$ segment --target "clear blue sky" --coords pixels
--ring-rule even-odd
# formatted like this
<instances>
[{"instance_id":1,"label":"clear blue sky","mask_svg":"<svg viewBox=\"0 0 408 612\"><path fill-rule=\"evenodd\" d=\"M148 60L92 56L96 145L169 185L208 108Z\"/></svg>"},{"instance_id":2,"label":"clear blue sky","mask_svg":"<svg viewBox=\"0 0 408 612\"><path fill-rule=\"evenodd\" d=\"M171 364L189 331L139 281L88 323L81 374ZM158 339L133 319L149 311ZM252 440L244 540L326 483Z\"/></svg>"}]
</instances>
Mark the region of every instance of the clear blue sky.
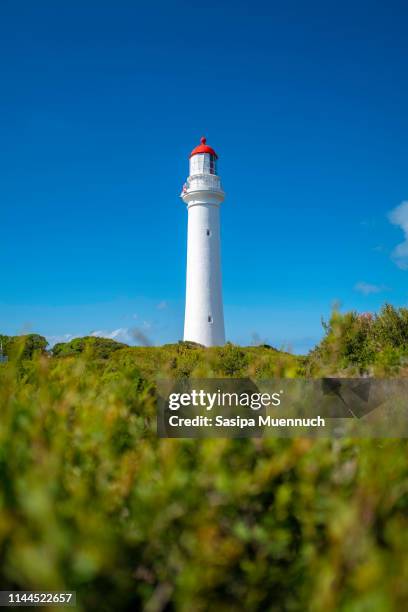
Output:
<instances>
[{"instance_id":1,"label":"clear blue sky","mask_svg":"<svg viewBox=\"0 0 408 612\"><path fill-rule=\"evenodd\" d=\"M0 5L0 224L1 254L0 332L12 334L30 330L54 337L100 332L126 338L134 328L154 343L176 341L182 336L187 214L178 196L188 171L188 154L204 133L220 157L219 168L227 195L222 212L223 279L227 337L244 345L256 338L303 352L321 337L321 316L327 317L334 302L340 302L343 309L374 311L386 300L398 305L408 304L406 250L392 253L408 232L408 210L400 208L395 225L390 222L389 213L408 198L408 5L397 1L290 2L141 2L72 0L68 2L3 0Z\"/></svg>"}]
</instances>

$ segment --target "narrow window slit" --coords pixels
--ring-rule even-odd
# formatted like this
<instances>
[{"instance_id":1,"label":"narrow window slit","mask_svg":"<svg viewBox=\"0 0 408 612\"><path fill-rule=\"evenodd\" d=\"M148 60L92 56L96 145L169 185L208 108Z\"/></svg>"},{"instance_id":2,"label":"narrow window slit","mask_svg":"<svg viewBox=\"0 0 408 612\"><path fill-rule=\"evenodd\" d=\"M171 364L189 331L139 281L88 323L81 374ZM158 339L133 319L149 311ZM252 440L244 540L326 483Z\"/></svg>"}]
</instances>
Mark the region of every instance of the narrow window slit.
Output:
<instances>
[{"instance_id":1,"label":"narrow window slit","mask_svg":"<svg viewBox=\"0 0 408 612\"><path fill-rule=\"evenodd\" d=\"M206 231L207 236L210 236L211 234L211 232L208 228Z\"/></svg>"},{"instance_id":2,"label":"narrow window slit","mask_svg":"<svg viewBox=\"0 0 408 612\"><path fill-rule=\"evenodd\" d=\"M209 315L208 318L208 323L213 323L213 319L211 315Z\"/></svg>"}]
</instances>

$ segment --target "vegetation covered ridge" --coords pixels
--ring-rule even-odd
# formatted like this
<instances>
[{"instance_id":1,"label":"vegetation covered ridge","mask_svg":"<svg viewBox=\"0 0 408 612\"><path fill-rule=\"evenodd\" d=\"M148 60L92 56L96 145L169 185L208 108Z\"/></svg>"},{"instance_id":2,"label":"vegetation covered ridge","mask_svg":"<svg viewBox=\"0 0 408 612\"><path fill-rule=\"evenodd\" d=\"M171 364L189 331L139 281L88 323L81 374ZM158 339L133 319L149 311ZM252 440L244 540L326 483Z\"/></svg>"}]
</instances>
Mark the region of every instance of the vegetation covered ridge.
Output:
<instances>
[{"instance_id":1,"label":"vegetation covered ridge","mask_svg":"<svg viewBox=\"0 0 408 612\"><path fill-rule=\"evenodd\" d=\"M225 376L275 376L283 373L314 376L340 373L352 375L368 374L375 375L404 375L408 367L408 308L398 308L386 303L378 313L333 312L328 322L322 322L324 333L322 340L305 356L296 356L266 344L243 347L228 343L222 347L207 348L192 342L181 342L153 347L132 347L112 339L92 336L87 336L56 344L50 349L45 337L37 334L18 336L0 335L0 345L5 356L19 360L30 359L37 353L59 358L86 355L98 360L111 360L117 362L133 360L151 372L164 369L177 375L183 376L219 374Z\"/></svg>"}]
</instances>

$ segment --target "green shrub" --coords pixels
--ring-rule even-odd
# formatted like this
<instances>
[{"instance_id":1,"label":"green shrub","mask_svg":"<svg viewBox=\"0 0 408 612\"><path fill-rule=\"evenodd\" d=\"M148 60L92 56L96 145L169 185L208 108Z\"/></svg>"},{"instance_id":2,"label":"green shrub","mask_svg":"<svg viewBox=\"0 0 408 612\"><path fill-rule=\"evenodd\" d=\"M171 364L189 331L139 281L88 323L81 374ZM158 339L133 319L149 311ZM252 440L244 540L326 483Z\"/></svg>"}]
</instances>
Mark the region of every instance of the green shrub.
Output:
<instances>
[{"instance_id":1,"label":"green shrub","mask_svg":"<svg viewBox=\"0 0 408 612\"><path fill-rule=\"evenodd\" d=\"M38 334L29 334L18 336L8 336L0 334L0 344L2 345L3 353L10 358L15 359L32 359L35 353L45 353L48 343L45 337Z\"/></svg>"},{"instance_id":2,"label":"green shrub","mask_svg":"<svg viewBox=\"0 0 408 612\"><path fill-rule=\"evenodd\" d=\"M92 357L98 359L106 359L114 352L128 346L125 344L112 339L92 336L85 336L87 337L76 338L68 342L55 344L52 350L53 356L62 357L77 355L87 352Z\"/></svg>"},{"instance_id":3,"label":"green shrub","mask_svg":"<svg viewBox=\"0 0 408 612\"><path fill-rule=\"evenodd\" d=\"M232 344L233 343L228 343L224 346L216 349L216 358L214 366L215 370L223 375L231 377L238 377L241 375L248 364L248 357L242 348Z\"/></svg>"},{"instance_id":4,"label":"green shrub","mask_svg":"<svg viewBox=\"0 0 408 612\"><path fill-rule=\"evenodd\" d=\"M323 370L336 371L355 367L360 374L371 366L379 366L376 373L390 373L392 369L403 365L404 356L408 355L408 308L396 308L386 303L378 314L350 312L342 314L335 310L327 324L323 324L325 335L321 342L310 353L308 362L310 371L315 373Z\"/></svg>"}]
</instances>

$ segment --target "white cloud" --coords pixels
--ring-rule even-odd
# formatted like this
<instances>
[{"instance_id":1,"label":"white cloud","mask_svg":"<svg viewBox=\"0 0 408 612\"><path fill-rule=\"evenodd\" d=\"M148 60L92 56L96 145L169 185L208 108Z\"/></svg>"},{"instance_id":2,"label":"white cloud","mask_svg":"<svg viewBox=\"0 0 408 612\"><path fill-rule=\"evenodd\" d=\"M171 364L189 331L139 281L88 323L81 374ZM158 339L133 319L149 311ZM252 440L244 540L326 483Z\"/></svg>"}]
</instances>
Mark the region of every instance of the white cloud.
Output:
<instances>
[{"instance_id":1,"label":"white cloud","mask_svg":"<svg viewBox=\"0 0 408 612\"><path fill-rule=\"evenodd\" d=\"M363 281L356 283L354 287L355 290L363 294L363 295L367 295L379 293L386 290L387 289L385 286L381 285L376 285L368 283L367 283Z\"/></svg>"},{"instance_id":2,"label":"white cloud","mask_svg":"<svg viewBox=\"0 0 408 612\"><path fill-rule=\"evenodd\" d=\"M140 330L136 328L120 328L113 330L97 330L90 333L91 336L107 338L111 339L131 345L138 344L142 345L147 346L151 345L149 338ZM150 329L150 325L148 322L144 321L142 326L146 329Z\"/></svg>"},{"instance_id":3,"label":"white cloud","mask_svg":"<svg viewBox=\"0 0 408 612\"><path fill-rule=\"evenodd\" d=\"M404 270L408 270L408 201L404 201L389 213L388 217L391 223L400 227L404 234L404 241L396 246L391 255L393 260L397 266Z\"/></svg>"},{"instance_id":4,"label":"white cloud","mask_svg":"<svg viewBox=\"0 0 408 612\"><path fill-rule=\"evenodd\" d=\"M79 336L72 334L66 333L68 334L56 335L52 335L46 336L46 338L49 344L49 347L52 348L55 344L59 343L68 342L74 338Z\"/></svg>"},{"instance_id":5,"label":"white cloud","mask_svg":"<svg viewBox=\"0 0 408 612\"><path fill-rule=\"evenodd\" d=\"M53 335L45 336L51 349L56 343L68 342L72 339L88 335L95 337L108 338L130 345L137 345L150 346L152 343L147 334L153 327L149 321L142 321L141 328L127 327L120 327L112 330L104 329L93 330L87 334L72 334L70 333L58 335Z\"/></svg>"},{"instance_id":6,"label":"white cloud","mask_svg":"<svg viewBox=\"0 0 408 612\"><path fill-rule=\"evenodd\" d=\"M157 309L159 310L163 310L167 308L168 304L166 300L163 300L157 304Z\"/></svg>"},{"instance_id":7,"label":"white cloud","mask_svg":"<svg viewBox=\"0 0 408 612\"><path fill-rule=\"evenodd\" d=\"M89 334L90 336L107 338L115 340L119 342L130 343L132 340L132 336L130 328L118 328L114 330L97 330L93 331Z\"/></svg>"}]
</instances>

